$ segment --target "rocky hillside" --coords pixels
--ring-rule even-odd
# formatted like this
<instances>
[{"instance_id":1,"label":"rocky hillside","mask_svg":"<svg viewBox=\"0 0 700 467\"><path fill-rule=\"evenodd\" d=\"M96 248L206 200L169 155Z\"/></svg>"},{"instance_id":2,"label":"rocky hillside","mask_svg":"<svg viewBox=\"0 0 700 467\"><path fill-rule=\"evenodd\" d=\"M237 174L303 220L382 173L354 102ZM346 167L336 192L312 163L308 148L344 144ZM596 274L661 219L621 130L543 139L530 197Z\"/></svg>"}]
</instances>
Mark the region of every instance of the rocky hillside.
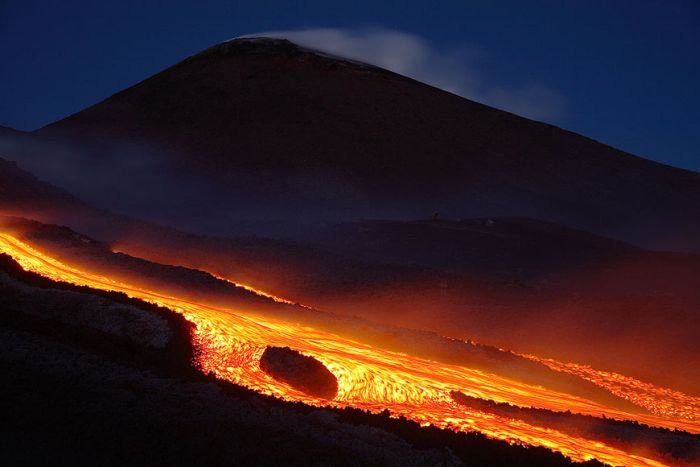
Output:
<instances>
[{"instance_id":1,"label":"rocky hillside","mask_svg":"<svg viewBox=\"0 0 700 467\"><path fill-rule=\"evenodd\" d=\"M201 375L191 365L190 325L177 315L126 297L58 284L20 270L7 256L0 255L0 371L11 376L0 387L0 407L4 415L0 427L0 445L5 465L142 465L146 464L191 465L234 465L254 458L257 464L307 465L310 457L321 463L336 465L572 465L564 457L541 448L525 448L487 439L481 435L420 428L417 424L352 410L317 409L297 404L286 403Z\"/></svg>"}]
</instances>

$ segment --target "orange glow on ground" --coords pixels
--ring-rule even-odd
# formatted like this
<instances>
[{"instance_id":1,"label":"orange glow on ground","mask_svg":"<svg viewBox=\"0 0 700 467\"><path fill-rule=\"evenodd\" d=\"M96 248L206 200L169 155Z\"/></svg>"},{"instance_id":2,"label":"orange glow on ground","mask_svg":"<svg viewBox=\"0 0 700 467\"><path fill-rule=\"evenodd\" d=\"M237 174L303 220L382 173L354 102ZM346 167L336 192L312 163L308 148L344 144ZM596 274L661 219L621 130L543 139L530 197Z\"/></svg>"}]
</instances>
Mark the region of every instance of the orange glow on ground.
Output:
<instances>
[{"instance_id":1,"label":"orange glow on ground","mask_svg":"<svg viewBox=\"0 0 700 467\"><path fill-rule=\"evenodd\" d=\"M252 315L246 311L214 307L166 295L64 264L9 235L0 233L0 251L12 256L23 268L51 279L108 291L116 291L169 308L183 315L196 325L195 342L198 353L196 364L202 371L214 373L217 377L282 399L300 401L313 405L327 405L329 401L313 398L273 379L258 367L259 358L267 345L288 346L320 360L337 377L339 388L338 396L331 403L340 407L348 406L375 411L388 409L393 413L421 423L455 430L478 431L494 438L550 448L578 461L595 459L614 465L665 465L657 460L631 454L597 441L575 437L553 430L469 409L452 402L449 391L456 390L472 396L523 406L634 420L651 425L682 429L696 433L700 432L700 423L686 414L695 414L700 400L680 393L668 399L666 390L647 384L645 394L659 406L667 407L653 415L631 414L584 399L465 367L437 362L375 347L318 329L281 320ZM585 372L581 376L603 386L602 375L593 376ZM553 361L546 361L552 368L573 372L570 368ZM635 403L639 398L627 397Z\"/></svg>"}]
</instances>

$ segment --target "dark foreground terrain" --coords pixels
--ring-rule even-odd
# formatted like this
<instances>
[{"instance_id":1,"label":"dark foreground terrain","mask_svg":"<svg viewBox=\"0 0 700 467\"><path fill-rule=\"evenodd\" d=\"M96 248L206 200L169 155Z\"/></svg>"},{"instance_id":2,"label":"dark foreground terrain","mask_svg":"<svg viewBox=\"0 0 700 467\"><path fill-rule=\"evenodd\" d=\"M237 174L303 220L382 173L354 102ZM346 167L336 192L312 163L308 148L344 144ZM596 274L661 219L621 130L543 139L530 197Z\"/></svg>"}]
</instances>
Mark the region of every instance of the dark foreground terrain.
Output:
<instances>
[{"instance_id":1,"label":"dark foreground terrain","mask_svg":"<svg viewBox=\"0 0 700 467\"><path fill-rule=\"evenodd\" d=\"M357 410L319 409L269 398L199 373L191 364L194 352L190 342L190 324L174 313L120 295L55 283L20 269L10 258L0 255L0 371L4 374L0 388L0 447L4 465L156 465L300 464L367 465L571 465L566 458L542 448L513 446L481 436L422 427L405 420L388 418L388 414L373 415Z\"/></svg>"}]
</instances>

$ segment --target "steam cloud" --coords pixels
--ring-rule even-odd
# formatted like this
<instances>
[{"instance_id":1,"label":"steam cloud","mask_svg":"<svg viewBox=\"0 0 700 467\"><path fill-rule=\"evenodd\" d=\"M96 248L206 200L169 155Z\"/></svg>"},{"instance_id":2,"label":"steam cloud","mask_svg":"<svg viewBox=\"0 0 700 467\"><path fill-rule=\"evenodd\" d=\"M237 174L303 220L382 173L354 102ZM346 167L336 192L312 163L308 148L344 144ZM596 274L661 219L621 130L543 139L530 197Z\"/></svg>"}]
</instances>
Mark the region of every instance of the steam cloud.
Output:
<instances>
[{"instance_id":1,"label":"steam cloud","mask_svg":"<svg viewBox=\"0 0 700 467\"><path fill-rule=\"evenodd\" d=\"M488 84L482 75L476 71L473 61L478 53L477 49L465 47L448 50L438 50L422 37L401 31L383 28L370 28L354 30L330 28L314 28L298 30L259 32L245 37L262 36L287 39L302 46L379 66L473 100L532 119L555 122L564 115L565 101L560 94L546 86L538 83L528 83L514 88Z\"/></svg>"}]
</instances>

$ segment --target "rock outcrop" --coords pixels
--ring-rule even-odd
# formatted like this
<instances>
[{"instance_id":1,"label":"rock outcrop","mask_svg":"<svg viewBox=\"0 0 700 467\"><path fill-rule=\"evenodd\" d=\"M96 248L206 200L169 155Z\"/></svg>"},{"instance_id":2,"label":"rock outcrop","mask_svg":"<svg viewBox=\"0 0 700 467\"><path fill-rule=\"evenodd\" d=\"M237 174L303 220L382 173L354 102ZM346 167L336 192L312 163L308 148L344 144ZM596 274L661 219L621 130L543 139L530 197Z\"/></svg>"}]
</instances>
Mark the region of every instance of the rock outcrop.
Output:
<instances>
[{"instance_id":1,"label":"rock outcrop","mask_svg":"<svg viewBox=\"0 0 700 467\"><path fill-rule=\"evenodd\" d=\"M260 358L260 368L274 378L284 382L297 389L309 395L331 400L336 397L338 390L338 384L334 375L319 361L312 357L304 355L288 347L274 347L268 346Z\"/></svg>"}]
</instances>

